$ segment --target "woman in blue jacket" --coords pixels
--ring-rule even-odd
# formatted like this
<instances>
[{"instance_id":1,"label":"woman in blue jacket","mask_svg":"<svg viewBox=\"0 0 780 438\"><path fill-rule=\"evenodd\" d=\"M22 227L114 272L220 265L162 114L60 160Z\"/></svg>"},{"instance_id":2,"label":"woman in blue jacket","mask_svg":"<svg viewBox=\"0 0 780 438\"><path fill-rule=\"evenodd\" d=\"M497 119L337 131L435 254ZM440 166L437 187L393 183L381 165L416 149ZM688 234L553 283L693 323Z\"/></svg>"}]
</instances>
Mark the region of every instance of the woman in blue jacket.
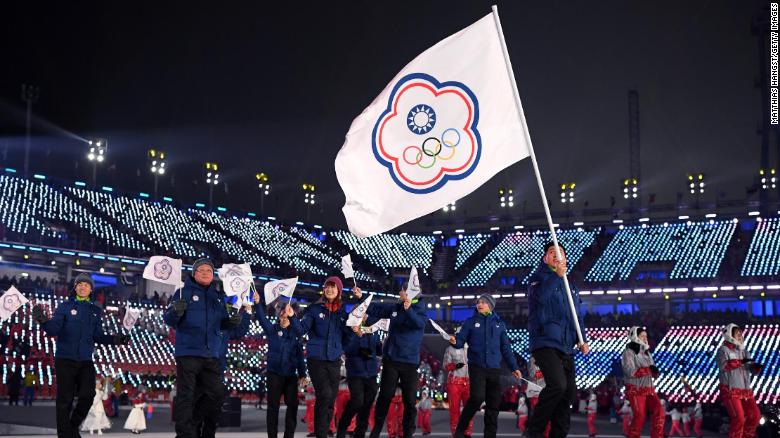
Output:
<instances>
[{"instance_id":1,"label":"woman in blue jacket","mask_svg":"<svg viewBox=\"0 0 780 438\"><path fill-rule=\"evenodd\" d=\"M287 407L285 421L284 438L293 438L297 423L298 401L298 385L306 379L306 370L301 340L293 331L291 325L291 319L295 314L295 309L287 303L279 303L277 314L278 319L277 323L271 323L266 316L266 306L259 304L255 306L256 318L263 329L268 340L266 383L268 395L267 424L268 438L276 438L278 430L278 418L281 398L283 394ZM256 295L257 303L260 295Z\"/></svg>"},{"instance_id":2,"label":"woman in blue jacket","mask_svg":"<svg viewBox=\"0 0 780 438\"><path fill-rule=\"evenodd\" d=\"M512 350L505 324L494 311L495 299L491 294L483 294L478 298L475 314L464 322L458 334L450 338L450 343L457 348L462 348L468 343L468 361L470 394L459 419L454 438L463 438L465 431L475 414L485 401L484 438L495 438L497 431L497 421L502 394L500 381L502 356L514 375L518 379L522 376Z\"/></svg>"},{"instance_id":3,"label":"woman in blue jacket","mask_svg":"<svg viewBox=\"0 0 780 438\"><path fill-rule=\"evenodd\" d=\"M343 285L339 277L333 276L328 278L324 281L322 298L308 307L300 320L296 318L289 318L294 332L299 338L308 333L309 338L307 344L307 367L315 392L316 399L314 413L314 433L317 438L327 438L330 422L333 417L334 405L340 379L341 359L343 352L342 338L345 332L349 330L346 326L348 315L343 307L342 298ZM360 291L356 287L355 296L360 299Z\"/></svg>"},{"instance_id":4,"label":"woman in blue jacket","mask_svg":"<svg viewBox=\"0 0 780 438\"><path fill-rule=\"evenodd\" d=\"M88 274L82 273L75 278L73 292L69 299L58 305L51 319L47 317L42 307L37 304L33 309L32 316L49 336L56 336L55 370L57 381L56 416L58 438L70 438L79 436L79 426L86 417L88 413L95 395L95 372L92 356L95 343L119 345L127 344L129 337L123 334L107 335L102 332L102 308L92 302L93 280ZM78 401L72 412L73 398L78 395Z\"/></svg>"}]
</instances>

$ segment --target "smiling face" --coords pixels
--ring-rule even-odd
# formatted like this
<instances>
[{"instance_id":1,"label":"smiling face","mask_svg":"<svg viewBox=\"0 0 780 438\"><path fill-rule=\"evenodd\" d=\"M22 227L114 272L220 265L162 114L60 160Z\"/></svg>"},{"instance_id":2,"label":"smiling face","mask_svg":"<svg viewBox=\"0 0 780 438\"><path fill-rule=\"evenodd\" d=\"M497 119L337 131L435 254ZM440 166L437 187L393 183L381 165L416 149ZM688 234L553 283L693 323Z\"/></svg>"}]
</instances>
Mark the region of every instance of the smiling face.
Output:
<instances>
[{"instance_id":1,"label":"smiling face","mask_svg":"<svg viewBox=\"0 0 780 438\"><path fill-rule=\"evenodd\" d=\"M212 268L207 265L203 265L197 268L193 273L193 277L196 282L197 283L202 286L206 286L210 285L213 280L214 273Z\"/></svg>"},{"instance_id":2,"label":"smiling face","mask_svg":"<svg viewBox=\"0 0 780 438\"><path fill-rule=\"evenodd\" d=\"M556 254L555 246L551 246L546 252L544 256L543 261L549 266L555 266L559 264L559 260ZM560 261L565 267L566 263L566 255L564 249L560 246L561 257Z\"/></svg>"},{"instance_id":3,"label":"smiling face","mask_svg":"<svg viewBox=\"0 0 780 438\"><path fill-rule=\"evenodd\" d=\"M337 287L334 282L326 282L323 288L323 295L329 303L334 301L337 297L339 292Z\"/></svg>"},{"instance_id":4,"label":"smiling face","mask_svg":"<svg viewBox=\"0 0 780 438\"><path fill-rule=\"evenodd\" d=\"M79 298L85 298L89 297L92 291L92 287L89 283L85 282L79 282L78 284L77 282L75 289L76 293Z\"/></svg>"}]
</instances>

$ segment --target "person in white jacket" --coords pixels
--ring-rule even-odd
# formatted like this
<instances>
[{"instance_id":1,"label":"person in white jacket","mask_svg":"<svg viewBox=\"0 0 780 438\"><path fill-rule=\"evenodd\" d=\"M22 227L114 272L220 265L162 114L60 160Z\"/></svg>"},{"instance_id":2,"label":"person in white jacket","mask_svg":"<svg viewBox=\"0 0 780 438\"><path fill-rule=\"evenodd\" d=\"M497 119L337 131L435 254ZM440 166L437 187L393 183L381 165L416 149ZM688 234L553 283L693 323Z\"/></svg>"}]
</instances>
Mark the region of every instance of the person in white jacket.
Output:
<instances>
[{"instance_id":1,"label":"person in white jacket","mask_svg":"<svg viewBox=\"0 0 780 438\"><path fill-rule=\"evenodd\" d=\"M97 378L95 384L95 394L92 405L87 416L82 424L81 431L89 431L90 435L94 434L95 429L99 435L103 434L102 429L111 429L111 423L106 415L103 403L108 397L108 393L107 386L105 389L100 378Z\"/></svg>"},{"instance_id":2,"label":"person in white jacket","mask_svg":"<svg viewBox=\"0 0 780 438\"><path fill-rule=\"evenodd\" d=\"M743 329L735 324L728 324L723 331L724 342L717 350L715 358L718 368L719 387L721 400L730 418L729 438L753 438L756 434L756 430L761 416L752 389L750 388L751 374L760 374L764 367L754 361L744 347Z\"/></svg>"}]
</instances>

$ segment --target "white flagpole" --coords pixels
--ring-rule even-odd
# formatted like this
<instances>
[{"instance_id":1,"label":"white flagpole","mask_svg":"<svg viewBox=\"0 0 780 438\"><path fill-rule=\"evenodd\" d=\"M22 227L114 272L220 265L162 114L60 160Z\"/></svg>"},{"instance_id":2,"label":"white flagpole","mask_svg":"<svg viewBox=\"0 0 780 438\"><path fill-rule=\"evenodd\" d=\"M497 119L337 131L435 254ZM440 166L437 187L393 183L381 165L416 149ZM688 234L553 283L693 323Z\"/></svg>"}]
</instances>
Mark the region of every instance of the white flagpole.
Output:
<instances>
[{"instance_id":1,"label":"white flagpole","mask_svg":"<svg viewBox=\"0 0 780 438\"><path fill-rule=\"evenodd\" d=\"M494 19L501 44L508 76L513 90L515 103L525 132L525 139L528 145L529 153L535 174L548 224L558 260L562 260L562 256L558 244L557 236L549 208L540 173L521 102L505 40L497 8L494 4L492 10ZM577 313L571 294L570 286L565 271L563 278L569 304L573 319L575 323L575 327L578 340L578 344L584 344L583 337L579 325Z\"/></svg>"}]
</instances>

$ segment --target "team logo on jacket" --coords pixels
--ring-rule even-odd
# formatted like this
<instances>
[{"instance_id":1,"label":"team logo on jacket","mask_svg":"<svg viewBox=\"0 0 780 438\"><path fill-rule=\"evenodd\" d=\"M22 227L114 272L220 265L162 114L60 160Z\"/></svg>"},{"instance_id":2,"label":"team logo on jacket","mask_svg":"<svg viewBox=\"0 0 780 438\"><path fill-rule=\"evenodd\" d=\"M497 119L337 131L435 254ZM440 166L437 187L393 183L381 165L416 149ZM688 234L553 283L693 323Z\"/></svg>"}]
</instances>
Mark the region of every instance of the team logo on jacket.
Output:
<instances>
[{"instance_id":1,"label":"team logo on jacket","mask_svg":"<svg viewBox=\"0 0 780 438\"><path fill-rule=\"evenodd\" d=\"M397 312L395 310L391 315L393 318L397 316Z\"/></svg>"},{"instance_id":2,"label":"team logo on jacket","mask_svg":"<svg viewBox=\"0 0 780 438\"><path fill-rule=\"evenodd\" d=\"M319 316L319 318L324 319L325 316L324 313L320 313Z\"/></svg>"},{"instance_id":3,"label":"team logo on jacket","mask_svg":"<svg viewBox=\"0 0 780 438\"><path fill-rule=\"evenodd\" d=\"M196 295L195 295L192 297L193 301L197 301L195 302L199 301L199 297Z\"/></svg>"},{"instance_id":4,"label":"team logo on jacket","mask_svg":"<svg viewBox=\"0 0 780 438\"><path fill-rule=\"evenodd\" d=\"M281 331L278 331L278 336L281 337L283 336L283 331L279 330Z\"/></svg>"},{"instance_id":5,"label":"team logo on jacket","mask_svg":"<svg viewBox=\"0 0 780 438\"><path fill-rule=\"evenodd\" d=\"M481 138L477 128L479 116L479 106L476 96L465 84L454 81L440 82L432 76L424 73L412 73L401 78L394 87L389 97L387 107L375 124L372 137L373 153L378 162L387 168L394 182L402 189L412 193L421 194L433 192L444 186L450 180L460 180L471 174L479 162L481 151Z\"/></svg>"},{"instance_id":6,"label":"team logo on jacket","mask_svg":"<svg viewBox=\"0 0 780 438\"><path fill-rule=\"evenodd\" d=\"M475 327L478 327L476 328L480 327L480 323L475 323Z\"/></svg>"},{"instance_id":7,"label":"team logo on jacket","mask_svg":"<svg viewBox=\"0 0 780 438\"><path fill-rule=\"evenodd\" d=\"M75 309L73 309L70 311L71 315L76 316L77 314L77 310Z\"/></svg>"}]
</instances>

